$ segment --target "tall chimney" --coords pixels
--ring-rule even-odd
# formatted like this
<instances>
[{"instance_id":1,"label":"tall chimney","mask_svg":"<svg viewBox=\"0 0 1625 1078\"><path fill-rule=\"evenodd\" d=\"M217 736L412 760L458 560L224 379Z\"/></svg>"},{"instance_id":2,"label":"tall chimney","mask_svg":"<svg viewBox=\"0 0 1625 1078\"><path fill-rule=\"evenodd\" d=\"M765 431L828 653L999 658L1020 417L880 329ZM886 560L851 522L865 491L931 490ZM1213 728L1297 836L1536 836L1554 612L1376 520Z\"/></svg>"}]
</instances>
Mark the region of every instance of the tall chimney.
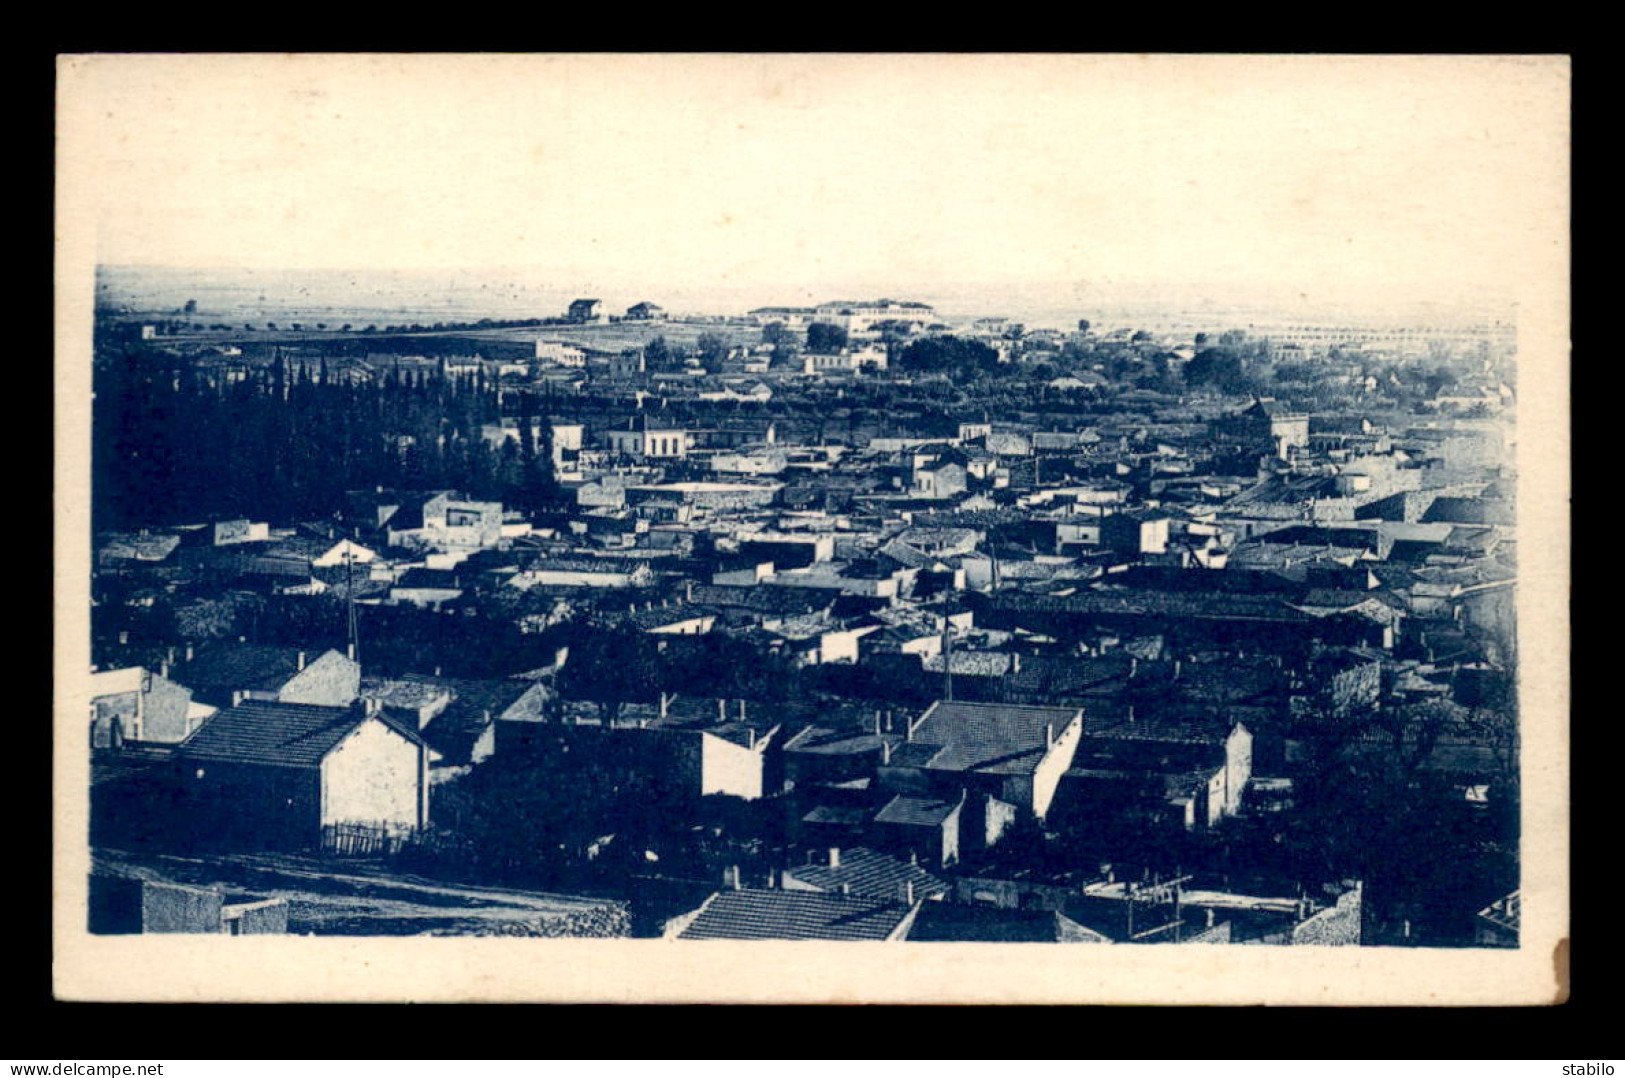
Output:
<instances>
[{"instance_id":1,"label":"tall chimney","mask_svg":"<svg viewBox=\"0 0 1625 1078\"><path fill-rule=\"evenodd\" d=\"M886 766L890 765L892 754L892 745L889 741L882 744L882 756L881 760L882 766Z\"/></svg>"},{"instance_id":2,"label":"tall chimney","mask_svg":"<svg viewBox=\"0 0 1625 1078\"><path fill-rule=\"evenodd\" d=\"M827 861L828 867L832 869L840 867L840 849L837 847L829 847L827 853Z\"/></svg>"},{"instance_id":3,"label":"tall chimney","mask_svg":"<svg viewBox=\"0 0 1625 1078\"><path fill-rule=\"evenodd\" d=\"M879 709L876 709L874 713L874 723L873 728L876 736L880 735L881 731L881 713Z\"/></svg>"},{"instance_id":4,"label":"tall chimney","mask_svg":"<svg viewBox=\"0 0 1625 1078\"><path fill-rule=\"evenodd\" d=\"M1045 723L1045 730L1046 750L1054 747L1054 723Z\"/></svg>"},{"instance_id":5,"label":"tall chimney","mask_svg":"<svg viewBox=\"0 0 1625 1078\"><path fill-rule=\"evenodd\" d=\"M188 643L185 649L185 660L189 662L193 661L195 653L194 644Z\"/></svg>"},{"instance_id":6,"label":"tall chimney","mask_svg":"<svg viewBox=\"0 0 1625 1078\"><path fill-rule=\"evenodd\" d=\"M746 721L746 701L742 699L737 700L738 706L738 720L742 723Z\"/></svg>"},{"instance_id":7,"label":"tall chimney","mask_svg":"<svg viewBox=\"0 0 1625 1078\"><path fill-rule=\"evenodd\" d=\"M298 668L301 672L306 668L307 662L307 653L302 650L298 652L297 662Z\"/></svg>"},{"instance_id":8,"label":"tall chimney","mask_svg":"<svg viewBox=\"0 0 1625 1078\"><path fill-rule=\"evenodd\" d=\"M121 630L118 635L118 641L121 646L129 644L129 635L127 630Z\"/></svg>"},{"instance_id":9,"label":"tall chimney","mask_svg":"<svg viewBox=\"0 0 1625 1078\"><path fill-rule=\"evenodd\" d=\"M905 881L903 884L903 900L905 905L912 906L915 901L915 889L913 881Z\"/></svg>"},{"instance_id":10,"label":"tall chimney","mask_svg":"<svg viewBox=\"0 0 1625 1078\"><path fill-rule=\"evenodd\" d=\"M718 698L717 703L717 719L719 723L726 721L726 701L722 698Z\"/></svg>"}]
</instances>

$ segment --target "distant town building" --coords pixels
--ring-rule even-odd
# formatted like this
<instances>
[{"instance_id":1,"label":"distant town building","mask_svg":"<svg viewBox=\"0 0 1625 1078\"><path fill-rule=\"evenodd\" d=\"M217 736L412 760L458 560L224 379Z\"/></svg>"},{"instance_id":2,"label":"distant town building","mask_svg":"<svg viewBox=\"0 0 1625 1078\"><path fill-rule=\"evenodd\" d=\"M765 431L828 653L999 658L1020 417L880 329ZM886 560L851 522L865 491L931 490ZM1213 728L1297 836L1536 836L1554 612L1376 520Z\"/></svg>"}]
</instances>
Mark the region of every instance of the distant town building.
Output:
<instances>
[{"instance_id":1,"label":"distant town building","mask_svg":"<svg viewBox=\"0 0 1625 1078\"><path fill-rule=\"evenodd\" d=\"M569 321L579 323L590 323L603 322L605 318L603 301L593 298L584 298L573 301L569 306L566 317Z\"/></svg>"},{"instance_id":2,"label":"distant town building","mask_svg":"<svg viewBox=\"0 0 1625 1078\"><path fill-rule=\"evenodd\" d=\"M851 333L866 333L881 322L896 322L922 327L938 323L940 317L929 305L922 303L882 299L874 301L834 301L821 304L815 308L812 320L837 325Z\"/></svg>"},{"instance_id":3,"label":"distant town building","mask_svg":"<svg viewBox=\"0 0 1625 1078\"><path fill-rule=\"evenodd\" d=\"M538 339L535 343L535 360L563 367L579 368L586 366L586 352L580 348L560 342Z\"/></svg>"},{"instance_id":4,"label":"distant town building","mask_svg":"<svg viewBox=\"0 0 1625 1078\"><path fill-rule=\"evenodd\" d=\"M641 302L627 309L625 316L626 320L663 320L667 317L664 309L650 302Z\"/></svg>"},{"instance_id":5,"label":"distant town building","mask_svg":"<svg viewBox=\"0 0 1625 1078\"><path fill-rule=\"evenodd\" d=\"M689 437L686 429L652 420L646 415L637 415L621 426L604 432L606 447L609 451L639 460L659 459L672 460L685 458L689 450Z\"/></svg>"}]
</instances>

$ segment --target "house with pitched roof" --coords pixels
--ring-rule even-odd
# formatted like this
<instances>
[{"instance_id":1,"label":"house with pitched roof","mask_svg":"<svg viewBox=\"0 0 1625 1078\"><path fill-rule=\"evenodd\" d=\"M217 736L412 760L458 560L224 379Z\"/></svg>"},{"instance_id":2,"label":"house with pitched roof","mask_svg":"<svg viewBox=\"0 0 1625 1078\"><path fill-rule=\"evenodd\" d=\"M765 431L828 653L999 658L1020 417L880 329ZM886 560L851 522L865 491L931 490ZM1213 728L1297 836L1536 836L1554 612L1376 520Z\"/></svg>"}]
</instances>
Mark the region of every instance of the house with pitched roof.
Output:
<instances>
[{"instance_id":1,"label":"house with pitched roof","mask_svg":"<svg viewBox=\"0 0 1625 1078\"><path fill-rule=\"evenodd\" d=\"M781 885L785 890L851 894L856 896L900 901L911 906L917 899L940 900L950 892L948 885L919 865L917 857L901 858L863 847L843 849L834 846L810 851L806 863L785 868L781 874Z\"/></svg>"},{"instance_id":2,"label":"house with pitched roof","mask_svg":"<svg viewBox=\"0 0 1625 1078\"><path fill-rule=\"evenodd\" d=\"M199 835L239 848L296 848L316 845L327 830L353 825L395 834L409 833L428 825L429 748L414 729L369 706L330 707L251 700L218 712L177 748L175 756L181 800L193 816Z\"/></svg>"},{"instance_id":3,"label":"house with pitched roof","mask_svg":"<svg viewBox=\"0 0 1625 1078\"><path fill-rule=\"evenodd\" d=\"M906 726L904 742L881 769L881 785L902 794L952 796L964 790L981 791L1033 818L1042 819L1048 810L1061 776L1070 765L1083 732L1083 709L1075 707L1039 707L997 703L939 700Z\"/></svg>"},{"instance_id":4,"label":"house with pitched roof","mask_svg":"<svg viewBox=\"0 0 1625 1078\"><path fill-rule=\"evenodd\" d=\"M187 650L186 659L171 668L170 679L192 690L195 699L216 707L228 707L250 700L342 707L357 699L360 681L360 665L337 650L314 651L291 647L220 643Z\"/></svg>"},{"instance_id":5,"label":"house with pitched roof","mask_svg":"<svg viewBox=\"0 0 1625 1078\"><path fill-rule=\"evenodd\" d=\"M665 937L686 940L808 940L833 942L898 941L906 938L921 904L861 897L850 893L824 893L794 890L729 889L712 894L699 908L667 923Z\"/></svg>"}]
</instances>

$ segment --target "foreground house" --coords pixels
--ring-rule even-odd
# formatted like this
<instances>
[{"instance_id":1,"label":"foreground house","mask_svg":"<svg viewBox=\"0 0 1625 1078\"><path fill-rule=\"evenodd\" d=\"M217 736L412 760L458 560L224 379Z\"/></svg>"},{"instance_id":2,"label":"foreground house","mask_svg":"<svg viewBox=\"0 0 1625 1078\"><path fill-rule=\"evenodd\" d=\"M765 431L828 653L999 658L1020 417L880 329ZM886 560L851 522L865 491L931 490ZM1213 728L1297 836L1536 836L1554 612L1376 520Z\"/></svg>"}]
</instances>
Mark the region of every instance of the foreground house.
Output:
<instances>
[{"instance_id":1,"label":"foreground house","mask_svg":"<svg viewBox=\"0 0 1625 1078\"><path fill-rule=\"evenodd\" d=\"M335 828L364 828L398 836L423 828L428 820L428 748L414 729L364 705L342 708L252 701L218 712L180 746L176 753L182 801L193 812L199 834L240 848L312 846Z\"/></svg>"},{"instance_id":2,"label":"foreground house","mask_svg":"<svg viewBox=\"0 0 1625 1078\"><path fill-rule=\"evenodd\" d=\"M831 941L898 941L906 938L921 905L858 897L850 894L748 889L720 891L709 898L696 910L667 923L665 937L687 940L806 940Z\"/></svg>"}]
</instances>

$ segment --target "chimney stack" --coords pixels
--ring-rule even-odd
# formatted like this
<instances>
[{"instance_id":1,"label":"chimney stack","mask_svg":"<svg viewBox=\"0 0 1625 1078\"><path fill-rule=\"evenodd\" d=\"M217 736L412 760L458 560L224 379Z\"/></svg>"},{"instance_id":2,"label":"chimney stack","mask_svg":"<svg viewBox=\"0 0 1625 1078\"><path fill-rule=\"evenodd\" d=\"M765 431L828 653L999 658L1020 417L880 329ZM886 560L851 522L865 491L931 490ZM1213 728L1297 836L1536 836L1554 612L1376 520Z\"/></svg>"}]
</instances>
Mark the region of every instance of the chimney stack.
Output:
<instances>
[{"instance_id":1,"label":"chimney stack","mask_svg":"<svg viewBox=\"0 0 1625 1078\"><path fill-rule=\"evenodd\" d=\"M915 901L915 888L912 881L905 881L903 884L903 900L905 905L912 906Z\"/></svg>"},{"instance_id":2,"label":"chimney stack","mask_svg":"<svg viewBox=\"0 0 1625 1078\"><path fill-rule=\"evenodd\" d=\"M725 881L729 889L737 891L741 888L740 877L740 870L738 865L732 865L725 871Z\"/></svg>"},{"instance_id":3,"label":"chimney stack","mask_svg":"<svg viewBox=\"0 0 1625 1078\"><path fill-rule=\"evenodd\" d=\"M189 662L193 661L195 653L194 644L188 643L185 649L185 660Z\"/></svg>"},{"instance_id":4,"label":"chimney stack","mask_svg":"<svg viewBox=\"0 0 1625 1078\"><path fill-rule=\"evenodd\" d=\"M832 869L840 867L840 849L837 847L829 847L827 851L827 866Z\"/></svg>"},{"instance_id":5,"label":"chimney stack","mask_svg":"<svg viewBox=\"0 0 1625 1078\"><path fill-rule=\"evenodd\" d=\"M720 724L726 721L726 701L722 698L718 698L717 703L717 719Z\"/></svg>"},{"instance_id":6,"label":"chimney stack","mask_svg":"<svg viewBox=\"0 0 1625 1078\"><path fill-rule=\"evenodd\" d=\"M737 700L738 706L738 720L742 723L746 721L746 701L742 699Z\"/></svg>"},{"instance_id":7,"label":"chimney stack","mask_svg":"<svg viewBox=\"0 0 1625 1078\"><path fill-rule=\"evenodd\" d=\"M1046 749L1051 749L1054 745L1054 723L1046 723L1045 728L1045 733Z\"/></svg>"},{"instance_id":8,"label":"chimney stack","mask_svg":"<svg viewBox=\"0 0 1625 1078\"><path fill-rule=\"evenodd\" d=\"M882 751L881 762L882 766L887 766L890 764L892 755L892 746L889 741L882 744Z\"/></svg>"},{"instance_id":9,"label":"chimney stack","mask_svg":"<svg viewBox=\"0 0 1625 1078\"><path fill-rule=\"evenodd\" d=\"M838 888L838 893L843 897L849 897L851 893L851 888L849 883L841 883Z\"/></svg>"},{"instance_id":10,"label":"chimney stack","mask_svg":"<svg viewBox=\"0 0 1625 1078\"><path fill-rule=\"evenodd\" d=\"M121 630L118 635L118 641L121 646L128 645L129 641L129 635L127 630Z\"/></svg>"},{"instance_id":11,"label":"chimney stack","mask_svg":"<svg viewBox=\"0 0 1625 1078\"><path fill-rule=\"evenodd\" d=\"M302 650L298 652L297 661L298 668L301 672L306 668L307 662L307 653Z\"/></svg>"}]
</instances>

